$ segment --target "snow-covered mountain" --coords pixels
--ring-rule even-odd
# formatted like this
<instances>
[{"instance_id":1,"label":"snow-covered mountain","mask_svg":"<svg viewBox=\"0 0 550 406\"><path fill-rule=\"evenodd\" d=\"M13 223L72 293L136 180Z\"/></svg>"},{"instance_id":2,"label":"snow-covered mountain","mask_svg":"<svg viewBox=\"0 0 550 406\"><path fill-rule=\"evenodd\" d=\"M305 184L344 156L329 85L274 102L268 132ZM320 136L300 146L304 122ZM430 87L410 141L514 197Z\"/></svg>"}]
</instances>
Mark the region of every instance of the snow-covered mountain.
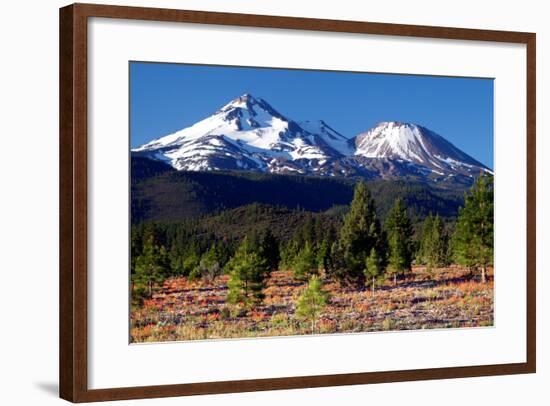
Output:
<instances>
[{"instance_id":1,"label":"snow-covered mountain","mask_svg":"<svg viewBox=\"0 0 550 406\"><path fill-rule=\"evenodd\" d=\"M297 123L281 114L262 99L257 99L247 93L228 103L212 115L185 129L152 141L133 150L134 152L144 154L155 159L164 160L178 170L251 170L274 172L308 172L316 167L322 166L328 159L343 156L339 151L342 141L331 137L343 137L332 130L318 134L309 132ZM319 124L322 132L325 127Z\"/></svg>"},{"instance_id":2,"label":"snow-covered mountain","mask_svg":"<svg viewBox=\"0 0 550 406\"><path fill-rule=\"evenodd\" d=\"M332 176L344 176L357 175L369 177L389 177L416 176L433 178L455 176L474 176L489 169L454 146L442 137L423 127L408 123L385 122L353 138L347 138L321 120L296 122L277 111L263 99L244 94L228 103L212 115L187 128L154 140L132 150L133 154L163 161L178 170L199 171L226 170L243 170L276 173L293 173Z\"/></svg>"},{"instance_id":3,"label":"snow-covered mountain","mask_svg":"<svg viewBox=\"0 0 550 406\"><path fill-rule=\"evenodd\" d=\"M474 174L478 176L480 171L491 172L484 165L462 151L441 136L426 128L415 124L395 122L383 122L366 132L356 136L355 141L356 148L355 155L371 158L385 158L407 162L429 168L433 173L442 175L446 173Z\"/></svg>"}]
</instances>

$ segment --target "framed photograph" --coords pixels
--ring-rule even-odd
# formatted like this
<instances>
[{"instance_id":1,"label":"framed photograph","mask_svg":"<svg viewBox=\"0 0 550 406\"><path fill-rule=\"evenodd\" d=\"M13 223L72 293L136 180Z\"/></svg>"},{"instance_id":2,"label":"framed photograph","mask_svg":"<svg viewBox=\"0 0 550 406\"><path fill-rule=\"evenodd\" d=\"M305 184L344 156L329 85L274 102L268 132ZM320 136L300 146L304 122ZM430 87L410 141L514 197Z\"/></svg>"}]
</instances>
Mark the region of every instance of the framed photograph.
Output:
<instances>
[{"instance_id":1,"label":"framed photograph","mask_svg":"<svg viewBox=\"0 0 550 406\"><path fill-rule=\"evenodd\" d=\"M75 402L97 401L529 373L536 371L535 278L535 33L526 33L99 5L75 4L60 9L60 397Z\"/></svg>"}]
</instances>

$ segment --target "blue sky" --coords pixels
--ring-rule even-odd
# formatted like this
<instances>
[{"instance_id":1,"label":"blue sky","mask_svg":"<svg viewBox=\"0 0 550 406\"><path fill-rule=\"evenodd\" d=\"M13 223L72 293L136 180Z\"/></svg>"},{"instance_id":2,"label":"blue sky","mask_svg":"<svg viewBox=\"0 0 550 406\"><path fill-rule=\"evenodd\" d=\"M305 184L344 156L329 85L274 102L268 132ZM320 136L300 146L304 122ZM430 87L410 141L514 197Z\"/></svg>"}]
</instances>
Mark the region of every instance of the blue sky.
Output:
<instances>
[{"instance_id":1,"label":"blue sky","mask_svg":"<svg viewBox=\"0 0 550 406\"><path fill-rule=\"evenodd\" d=\"M209 116L226 103L244 93L250 93L256 97L263 98L282 114L296 121L323 119L336 130L350 138L372 127L381 121L396 121L416 123L435 131L464 151L489 167L493 169L493 79L486 79L340 72L233 67L175 64L130 62L130 118L132 147L181 129Z\"/></svg>"}]
</instances>

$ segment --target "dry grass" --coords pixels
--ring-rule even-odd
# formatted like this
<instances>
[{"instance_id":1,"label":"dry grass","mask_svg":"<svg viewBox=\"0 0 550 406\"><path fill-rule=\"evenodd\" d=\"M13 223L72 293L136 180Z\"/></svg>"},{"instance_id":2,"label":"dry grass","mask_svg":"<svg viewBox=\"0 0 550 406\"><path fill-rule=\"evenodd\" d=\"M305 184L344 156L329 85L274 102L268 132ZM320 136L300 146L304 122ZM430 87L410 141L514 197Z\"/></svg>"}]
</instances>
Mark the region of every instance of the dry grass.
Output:
<instances>
[{"instance_id":1,"label":"dry grass","mask_svg":"<svg viewBox=\"0 0 550 406\"><path fill-rule=\"evenodd\" d=\"M492 278L485 284L467 278L467 271L458 267L436 269L430 273L420 267L415 267L410 275L393 286L392 281L385 282L373 295L370 290L360 291L342 288L336 283L327 280L323 288L331 293L331 300L318 322L318 333L335 333L489 326L493 325L493 283ZM132 310L131 317L131 342L148 342L247 337L280 336L310 334L309 324L298 321L294 316L296 300L305 284L294 281L288 271L273 272L264 291L265 299L261 305L250 311L228 306L225 302L227 291L227 276L222 276L209 283L202 281L189 282L185 277L167 280L161 290L140 307Z\"/></svg>"}]
</instances>

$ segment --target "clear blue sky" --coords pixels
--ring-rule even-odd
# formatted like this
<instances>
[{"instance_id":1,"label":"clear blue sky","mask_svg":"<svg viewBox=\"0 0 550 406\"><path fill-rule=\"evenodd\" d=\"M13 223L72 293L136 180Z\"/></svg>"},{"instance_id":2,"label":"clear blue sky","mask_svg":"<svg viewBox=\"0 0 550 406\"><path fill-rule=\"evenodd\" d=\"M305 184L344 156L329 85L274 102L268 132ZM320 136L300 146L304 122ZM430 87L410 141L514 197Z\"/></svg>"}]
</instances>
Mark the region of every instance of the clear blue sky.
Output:
<instances>
[{"instance_id":1,"label":"clear blue sky","mask_svg":"<svg viewBox=\"0 0 550 406\"><path fill-rule=\"evenodd\" d=\"M350 138L382 121L399 121L416 123L437 132L464 151L489 167L493 169L493 79L484 79L318 71L254 68L130 62L130 105L131 147L136 146L186 127L210 115L226 103L244 93L250 93L256 97L263 98L282 114L296 121L322 119L339 132Z\"/></svg>"}]
</instances>

